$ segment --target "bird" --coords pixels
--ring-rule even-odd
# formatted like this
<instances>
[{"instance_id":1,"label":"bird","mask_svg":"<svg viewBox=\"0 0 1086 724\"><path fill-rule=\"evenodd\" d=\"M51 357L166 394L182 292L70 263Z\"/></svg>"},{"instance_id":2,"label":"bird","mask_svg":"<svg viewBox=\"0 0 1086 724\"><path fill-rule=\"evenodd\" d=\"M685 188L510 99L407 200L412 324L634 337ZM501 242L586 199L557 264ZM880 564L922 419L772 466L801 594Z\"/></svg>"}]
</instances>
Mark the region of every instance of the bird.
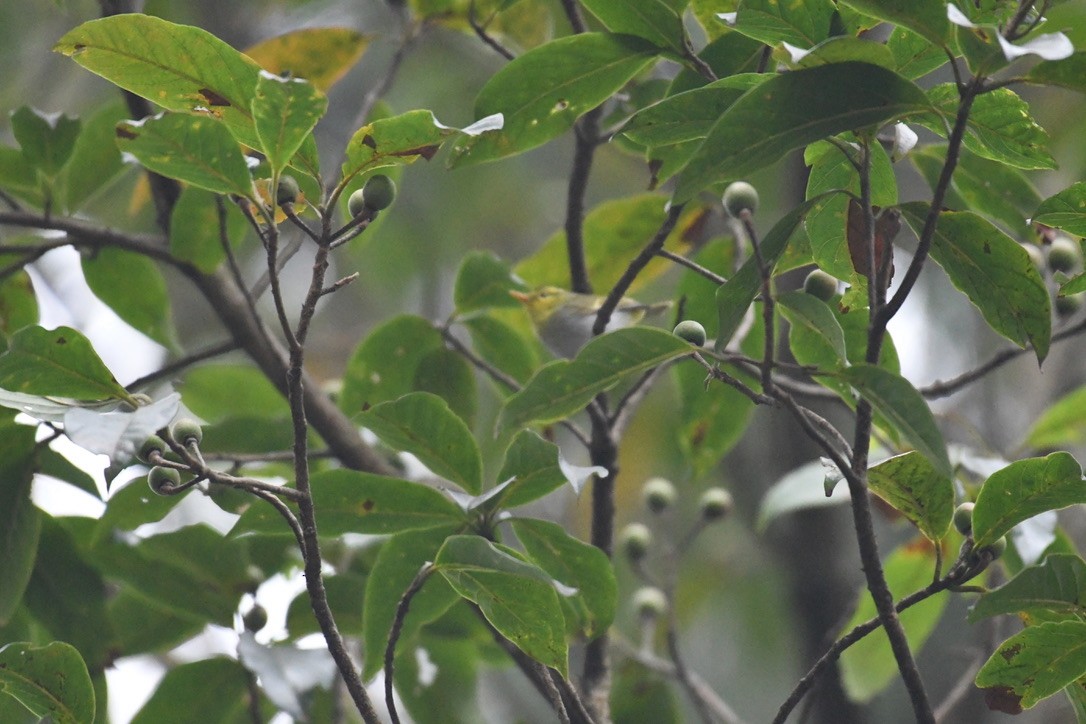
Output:
<instances>
[{"instance_id":1,"label":"bird","mask_svg":"<svg viewBox=\"0 0 1086 724\"><path fill-rule=\"evenodd\" d=\"M598 311L605 300L605 296L577 293L554 286L543 286L529 292L510 290L510 295L524 305L539 337L555 355L571 359L592 337L592 330ZM671 306L671 302L644 304L624 296L613 312L605 331L610 331L634 325L646 317L663 312Z\"/></svg>"}]
</instances>

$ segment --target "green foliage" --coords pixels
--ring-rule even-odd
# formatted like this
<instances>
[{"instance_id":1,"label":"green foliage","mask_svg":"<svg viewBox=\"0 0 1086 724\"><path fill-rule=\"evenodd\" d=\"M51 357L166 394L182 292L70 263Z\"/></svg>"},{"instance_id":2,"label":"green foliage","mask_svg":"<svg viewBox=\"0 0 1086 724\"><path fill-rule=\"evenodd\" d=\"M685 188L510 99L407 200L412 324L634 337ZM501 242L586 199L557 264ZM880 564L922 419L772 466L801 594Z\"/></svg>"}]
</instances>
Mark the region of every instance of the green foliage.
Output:
<instances>
[{"instance_id":1,"label":"green foliage","mask_svg":"<svg viewBox=\"0 0 1086 724\"><path fill-rule=\"evenodd\" d=\"M974 28L938 0L582 0L585 19L540 0L413 0L402 4L403 42L366 69L365 93L328 90L351 71L372 39L352 28L302 28L259 42L242 53L209 31L141 14L104 17L68 30L54 48L131 95L74 117L24 106L5 114L14 143L0 148L0 718L87 722L106 711L102 671L121 655L164 654L210 625L234 627L266 594L263 582L304 569L308 588L289 604L285 642L258 654L174 664L134 720L154 722L250 720L280 710L313 721L331 719L340 690L274 683L303 659L293 645L320 631L338 656L342 677L385 674L415 722L476 721L479 675L511 661L541 692L564 696L571 721L734 719L694 675L688 640L711 641L721 611L741 630L766 613L758 592L799 579L741 546L756 531L795 511L850 504L864 562L864 589L842 635L879 616L882 624L837 645L845 694L868 703L898 677L914 704L922 699L899 660L914 657L964 590L981 591L967 621L1014 614L1027 625L1001 644L975 679L991 708L1015 713L1064 689L1082 719L1086 566L1052 512L1084 502L1081 465L1061 449L1083 441L1082 389L1073 390L1038 412L1023 447L1049 455L998 450L994 428L1014 421L969 419L974 406L929 408L929 399L980 384L981 379L1022 350L1044 360L1083 326L1066 319L1054 334L1052 302L1086 290L1076 262L1037 267L1025 249L1047 248L1055 234L1086 237L1086 187L1065 141L1080 131L1069 111L1051 138L1036 120L1052 117L1017 82L1083 91L1084 53L1067 3L1044 7L1050 22L1008 2L960 3ZM121 320L167 349L163 369L126 388L102 361L111 341L68 327L41 327L54 277L27 268L57 245L79 250L88 286ZM674 310L660 328L628 326L590 340L573 358L545 362L520 303L510 294L543 285L574 287L587 308L608 294ZM964 310L1013 346L995 361L920 389L886 326L944 334ZM620 607L632 586L608 557L646 479L664 476L675 484L644 527L637 573L653 586L652 614ZM48 446L65 435L72 443L106 455L111 487L97 518L59 516L38 495L39 472L100 502L98 480ZM875 564L891 536L871 531L870 501L920 531ZM804 446L757 436L779 420L804 433L825 458L789 459ZM922 310L908 297L940 274L963 294ZM744 676L758 673L758 654L738 648L724 691L746 693ZM154 434L168 438L181 419L202 432L159 444L148 474L134 454ZM477 39L509 58L508 63L465 63L463 44ZM962 542L951 527L956 499L974 500L973 521ZM917 339L951 359L972 334ZM758 462L778 456L793 469L771 488ZM234 518L218 530L205 523L199 504L209 500ZM824 285L805 294L796 282L814 266ZM442 125L433 114L478 118L465 129ZM956 83L935 83L928 75L953 62ZM932 194L918 198L907 163L921 174ZM870 266L896 258L891 280L876 277ZM344 663L361 638L362 672ZM18 42L0 22L0 55ZM918 239L896 240L899 214ZM907 123L941 137L911 141ZM130 118L143 98L155 107L147 118ZM153 175L122 174L124 157ZM888 600L900 603L900 628L890 622ZM772 660L773 671L792 671L795 660ZM694 536L728 533L701 547Z\"/></svg>"}]
</instances>

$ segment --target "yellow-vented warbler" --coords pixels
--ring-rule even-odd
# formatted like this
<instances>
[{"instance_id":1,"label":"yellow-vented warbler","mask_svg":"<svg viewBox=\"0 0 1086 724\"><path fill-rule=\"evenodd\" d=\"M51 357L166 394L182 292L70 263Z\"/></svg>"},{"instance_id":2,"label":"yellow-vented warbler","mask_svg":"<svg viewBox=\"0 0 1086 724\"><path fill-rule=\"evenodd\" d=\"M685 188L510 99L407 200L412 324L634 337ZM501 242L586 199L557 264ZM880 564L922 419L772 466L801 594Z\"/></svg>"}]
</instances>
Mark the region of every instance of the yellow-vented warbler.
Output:
<instances>
[{"instance_id":1,"label":"yellow-vented warbler","mask_svg":"<svg viewBox=\"0 0 1086 724\"><path fill-rule=\"evenodd\" d=\"M553 286L544 286L529 292L510 291L511 295L524 305L540 338L551 351L562 357L571 358L592 338L592 329L599 309L605 300L604 296L576 293ZM629 298L623 298L611 316L606 331L611 331L636 324L646 316L662 312L670 306L670 302L644 304Z\"/></svg>"}]
</instances>

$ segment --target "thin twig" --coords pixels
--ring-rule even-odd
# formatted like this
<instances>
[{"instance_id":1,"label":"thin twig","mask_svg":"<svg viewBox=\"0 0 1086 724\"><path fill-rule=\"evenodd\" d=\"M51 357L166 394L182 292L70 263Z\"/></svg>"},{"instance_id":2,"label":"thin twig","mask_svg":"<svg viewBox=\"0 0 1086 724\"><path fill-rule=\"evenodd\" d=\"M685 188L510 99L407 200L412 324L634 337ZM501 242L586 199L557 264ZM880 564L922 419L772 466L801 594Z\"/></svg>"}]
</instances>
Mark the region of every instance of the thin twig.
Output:
<instances>
[{"instance_id":1,"label":"thin twig","mask_svg":"<svg viewBox=\"0 0 1086 724\"><path fill-rule=\"evenodd\" d=\"M572 291L580 293L592 293L592 285L588 273L584 245L583 227L585 199L588 181L599 136L599 122L602 111L602 107L597 107L580 118L575 125L575 145L573 162L568 185L565 224L567 254L570 271L570 287Z\"/></svg>"},{"instance_id":2,"label":"thin twig","mask_svg":"<svg viewBox=\"0 0 1086 724\"><path fill-rule=\"evenodd\" d=\"M661 249L657 252L657 256L666 258L680 265L687 267L712 282L718 285L724 284L727 280L721 276L683 256L674 253L665 249Z\"/></svg>"},{"instance_id":3,"label":"thin twig","mask_svg":"<svg viewBox=\"0 0 1086 724\"><path fill-rule=\"evenodd\" d=\"M485 44L507 60L513 60L515 55L494 38L486 32L485 26L480 24L476 16L476 4L475 0L470 0L468 20L470 26L475 33Z\"/></svg>"},{"instance_id":4,"label":"thin twig","mask_svg":"<svg viewBox=\"0 0 1086 724\"><path fill-rule=\"evenodd\" d=\"M435 569L431 563L423 565L402 595L397 605L384 654L384 680L386 704L393 724L399 724L400 721L395 703L393 682L395 651L412 599L421 589Z\"/></svg>"},{"instance_id":5,"label":"thin twig","mask_svg":"<svg viewBox=\"0 0 1086 724\"><path fill-rule=\"evenodd\" d=\"M603 334L613 313L635 279L657 254L664 244L677 223L684 207L676 203L670 207L664 221L652 239L629 265L620 278L611 289L598 311L592 330L593 335Z\"/></svg>"}]
</instances>

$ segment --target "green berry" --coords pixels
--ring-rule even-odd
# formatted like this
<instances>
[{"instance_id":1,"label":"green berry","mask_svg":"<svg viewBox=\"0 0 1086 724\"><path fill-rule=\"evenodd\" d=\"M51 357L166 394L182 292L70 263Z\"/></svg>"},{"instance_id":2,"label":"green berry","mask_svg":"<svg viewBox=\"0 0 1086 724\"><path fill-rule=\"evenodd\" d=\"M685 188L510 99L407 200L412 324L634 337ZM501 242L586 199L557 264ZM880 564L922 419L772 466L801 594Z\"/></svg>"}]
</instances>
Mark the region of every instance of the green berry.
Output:
<instances>
[{"instance_id":1,"label":"green berry","mask_svg":"<svg viewBox=\"0 0 1086 724\"><path fill-rule=\"evenodd\" d=\"M820 269L815 269L808 274L803 283L803 289L806 293L828 303L837 293L838 289L838 281L835 277Z\"/></svg>"},{"instance_id":2,"label":"green berry","mask_svg":"<svg viewBox=\"0 0 1086 724\"><path fill-rule=\"evenodd\" d=\"M1078 244L1070 239L1062 236L1057 238L1051 243L1048 253L1048 266L1054 271L1069 273L1080 265L1082 258L1081 250Z\"/></svg>"},{"instance_id":3,"label":"green berry","mask_svg":"<svg viewBox=\"0 0 1086 724\"><path fill-rule=\"evenodd\" d=\"M974 503L970 502L964 502L955 509L953 516L953 521L956 528L962 535L970 536L972 532L972 516L974 507Z\"/></svg>"},{"instance_id":4,"label":"green berry","mask_svg":"<svg viewBox=\"0 0 1086 724\"><path fill-rule=\"evenodd\" d=\"M705 328L699 322L691 320L685 320L678 323L673 330L674 334L695 346L700 347L705 344L707 337Z\"/></svg>"},{"instance_id":5,"label":"green berry","mask_svg":"<svg viewBox=\"0 0 1086 724\"><path fill-rule=\"evenodd\" d=\"M657 618L665 615L668 609L667 597L662 590L656 587L648 586L639 589L633 594L632 601L635 609L641 617L650 618Z\"/></svg>"},{"instance_id":6,"label":"green berry","mask_svg":"<svg viewBox=\"0 0 1086 724\"><path fill-rule=\"evenodd\" d=\"M645 557L652 543L652 533L648 527L640 523L631 523L622 530L619 537L621 547L631 561L639 561Z\"/></svg>"},{"instance_id":7,"label":"green berry","mask_svg":"<svg viewBox=\"0 0 1086 724\"><path fill-rule=\"evenodd\" d=\"M727 515L732 509L734 504L732 496L728 491L722 488L714 487L706 490L700 497L698 506L703 518L709 521L717 520Z\"/></svg>"},{"instance_id":8,"label":"green berry","mask_svg":"<svg viewBox=\"0 0 1086 724\"><path fill-rule=\"evenodd\" d=\"M732 217L739 218L745 210L752 215L756 212L759 204L759 196L757 191L750 183L740 181L731 183L725 190L722 200L725 208Z\"/></svg>"},{"instance_id":9,"label":"green berry","mask_svg":"<svg viewBox=\"0 0 1086 724\"><path fill-rule=\"evenodd\" d=\"M157 435L150 435L140 448L138 454L138 458L145 463L152 463L151 457L153 453L163 454L167 448L167 444L162 438Z\"/></svg>"},{"instance_id":10,"label":"green berry","mask_svg":"<svg viewBox=\"0 0 1086 724\"><path fill-rule=\"evenodd\" d=\"M292 176L284 175L280 177L277 189L276 198L277 204L281 206L290 203L294 203L300 194L300 188L298 182Z\"/></svg>"},{"instance_id":11,"label":"green berry","mask_svg":"<svg viewBox=\"0 0 1086 724\"><path fill-rule=\"evenodd\" d=\"M394 181L387 176L378 174L368 179L363 188L365 203L367 207L375 211L384 210L392 204L396 195L396 186Z\"/></svg>"},{"instance_id":12,"label":"green berry","mask_svg":"<svg viewBox=\"0 0 1086 724\"><path fill-rule=\"evenodd\" d=\"M667 479L658 477L647 480L642 489L642 496L647 508L654 513L660 513L674 505L677 495L676 487Z\"/></svg>"},{"instance_id":13,"label":"green berry","mask_svg":"<svg viewBox=\"0 0 1086 724\"><path fill-rule=\"evenodd\" d=\"M980 549L980 553L989 555L992 561L999 559L1006 550L1008 543L1006 536L1001 537L991 544Z\"/></svg>"},{"instance_id":14,"label":"green berry","mask_svg":"<svg viewBox=\"0 0 1086 724\"><path fill-rule=\"evenodd\" d=\"M180 475L179 471L173 468L168 468L160 466L155 466L149 471L147 479L149 486L153 492L160 495L164 495L168 494L169 488L175 487L180 484Z\"/></svg>"},{"instance_id":15,"label":"green berry","mask_svg":"<svg viewBox=\"0 0 1086 724\"><path fill-rule=\"evenodd\" d=\"M170 436L176 442L182 445L200 444L203 434L201 425L191 418L181 418L170 426Z\"/></svg>"},{"instance_id":16,"label":"green berry","mask_svg":"<svg viewBox=\"0 0 1086 724\"><path fill-rule=\"evenodd\" d=\"M1077 312L1081 307L1083 301L1082 294L1075 294L1064 296L1057 296L1055 300L1055 307L1057 314L1061 317L1065 317L1070 316Z\"/></svg>"},{"instance_id":17,"label":"green berry","mask_svg":"<svg viewBox=\"0 0 1086 724\"><path fill-rule=\"evenodd\" d=\"M259 631L264 628L268 621L268 614L265 608L259 604L254 604L252 608L243 616L243 623L246 630L254 633Z\"/></svg>"},{"instance_id":18,"label":"green berry","mask_svg":"<svg viewBox=\"0 0 1086 724\"><path fill-rule=\"evenodd\" d=\"M366 207L364 193L363 189L359 189L352 193L348 200L348 210L352 218L361 216L370 213L370 210Z\"/></svg>"}]
</instances>

